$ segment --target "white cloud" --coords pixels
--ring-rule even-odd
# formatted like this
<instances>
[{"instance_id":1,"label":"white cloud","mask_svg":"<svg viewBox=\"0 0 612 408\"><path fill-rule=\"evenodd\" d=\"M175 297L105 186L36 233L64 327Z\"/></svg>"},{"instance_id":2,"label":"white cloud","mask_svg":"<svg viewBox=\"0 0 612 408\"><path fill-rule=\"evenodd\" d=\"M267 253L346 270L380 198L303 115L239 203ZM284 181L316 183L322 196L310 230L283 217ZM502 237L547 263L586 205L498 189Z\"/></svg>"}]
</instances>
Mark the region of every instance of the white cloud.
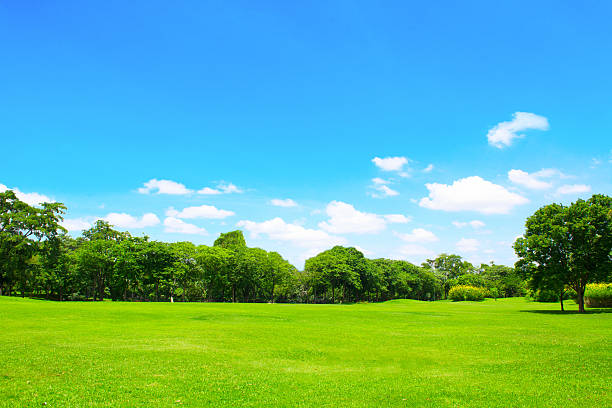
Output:
<instances>
[{"instance_id":1,"label":"white cloud","mask_svg":"<svg viewBox=\"0 0 612 408\"><path fill-rule=\"evenodd\" d=\"M394 232L396 236L404 241L414 243L420 243L435 242L439 240L437 236L432 232L428 230L421 228L417 228L412 230L412 232L408 234L404 233L400 233Z\"/></svg>"},{"instance_id":2,"label":"white cloud","mask_svg":"<svg viewBox=\"0 0 612 408\"><path fill-rule=\"evenodd\" d=\"M194 190L187 189L183 184L170 180L162 180L152 179L145 183L144 182L144 187L139 188L137 191L142 194L149 194L156 191L156 194L181 195L191 194Z\"/></svg>"},{"instance_id":3,"label":"white cloud","mask_svg":"<svg viewBox=\"0 0 612 408\"><path fill-rule=\"evenodd\" d=\"M166 211L166 216L179 218L186 219L194 219L198 218L209 219L223 219L236 214L232 211L215 208L217 207L206 205L202 205L200 206L194 206L185 208L181 211L178 211L171 207Z\"/></svg>"},{"instance_id":4,"label":"white cloud","mask_svg":"<svg viewBox=\"0 0 612 408\"><path fill-rule=\"evenodd\" d=\"M382 185L389 184L390 182L390 181L377 177L375 178L373 178L372 181L375 185Z\"/></svg>"},{"instance_id":5,"label":"white cloud","mask_svg":"<svg viewBox=\"0 0 612 408\"><path fill-rule=\"evenodd\" d=\"M508 172L508 177L511 182L518 185L531 189L539 190L551 188L552 187L552 183L539 180L536 174L530 174L524 171L513 169Z\"/></svg>"},{"instance_id":6,"label":"white cloud","mask_svg":"<svg viewBox=\"0 0 612 408\"><path fill-rule=\"evenodd\" d=\"M64 219L60 224L70 232L77 231L82 231L91 228L92 226L91 222L87 221L86 219L80 218L75 219Z\"/></svg>"},{"instance_id":7,"label":"white cloud","mask_svg":"<svg viewBox=\"0 0 612 408\"><path fill-rule=\"evenodd\" d=\"M198 194L205 195L215 195L222 194L222 191L217 189L214 189L209 187L205 187L197 191Z\"/></svg>"},{"instance_id":8,"label":"white cloud","mask_svg":"<svg viewBox=\"0 0 612 408\"><path fill-rule=\"evenodd\" d=\"M452 185L436 183L429 183L425 185L429 191L429 196L421 199L419 203L420 206L428 209L448 211L475 211L484 214L506 214L512 210L515 206L529 203L528 199L518 194L509 191L503 187L483 179L478 176L472 176L454 181Z\"/></svg>"},{"instance_id":9,"label":"white cloud","mask_svg":"<svg viewBox=\"0 0 612 408\"><path fill-rule=\"evenodd\" d=\"M184 221L174 217L167 217L164 221L165 230L164 231L168 233L193 234L191 235L207 235L207 231L203 228L201 228L193 224L186 223Z\"/></svg>"},{"instance_id":10,"label":"white cloud","mask_svg":"<svg viewBox=\"0 0 612 408\"><path fill-rule=\"evenodd\" d=\"M392 157L382 158L376 157L371 161L378 167L384 171L395 171L399 172L402 171L403 167L408 163L408 159L405 157Z\"/></svg>"},{"instance_id":11,"label":"white cloud","mask_svg":"<svg viewBox=\"0 0 612 408\"><path fill-rule=\"evenodd\" d=\"M461 238L456 244L456 248L458 251L465 252L474 252L478 251L480 245L479 241L475 239Z\"/></svg>"},{"instance_id":12,"label":"white cloud","mask_svg":"<svg viewBox=\"0 0 612 408\"><path fill-rule=\"evenodd\" d=\"M483 228L486 224L483 222L479 220L471 220L473 221L465 222L453 221L452 224L458 228L462 228L468 226L468 225L475 229Z\"/></svg>"},{"instance_id":13,"label":"white cloud","mask_svg":"<svg viewBox=\"0 0 612 408\"><path fill-rule=\"evenodd\" d=\"M399 214L387 214L389 215L384 215L384 217L388 223L407 223L411 221L411 217L406 217L405 215Z\"/></svg>"},{"instance_id":14,"label":"white cloud","mask_svg":"<svg viewBox=\"0 0 612 408\"><path fill-rule=\"evenodd\" d=\"M256 222L248 220L242 220L237 223L237 226L244 229L249 232L252 238L257 238L261 235L266 235L269 239L288 242L296 246L304 248L324 249L328 249L336 245L341 245L346 243L346 238L331 235L326 232L321 230L309 229L297 224L286 223L282 218L278 217L262 222Z\"/></svg>"},{"instance_id":15,"label":"white cloud","mask_svg":"<svg viewBox=\"0 0 612 408\"><path fill-rule=\"evenodd\" d=\"M556 191L556 193L561 195L572 194L576 194L590 192L591 190L591 186L583 184L576 184L572 185L564 185L559 187Z\"/></svg>"},{"instance_id":16,"label":"white cloud","mask_svg":"<svg viewBox=\"0 0 612 408\"><path fill-rule=\"evenodd\" d=\"M431 172L434 168L434 165L433 164L429 164L424 170L423 168L423 172L427 173Z\"/></svg>"},{"instance_id":17,"label":"white cloud","mask_svg":"<svg viewBox=\"0 0 612 408\"><path fill-rule=\"evenodd\" d=\"M289 199L273 199L269 202L274 206L285 207L297 207L298 205L294 200L287 198Z\"/></svg>"},{"instance_id":18,"label":"white cloud","mask_svg":"<svg viewBox=\"0 0 612 408\"><path fill-rule=\"evenodd\" d=\"M106 221L112 225L119 228L132 229L144 228L156 225L160 223L159 219L155 214L151 213L147 213L143 215L140 219L129 214L125 213L110 213L102 219Z\"/></svg>"},{"instance_id":19,"label":"white cloud","mask_svg":"<svg viewBox=\"0 0 612 408\"><path fill-rule=\"evenodd\" d=\"M219 183L216 188L205 187L197 191L198 194L205 195L231 194L232 193L241 193L244 191L232 183Z\"/></svg>"},{"instance_id":20,"label":"white cloud","mask_svg":"<svg viewBox=\"0 0 612 408\"><path fill-rule=\"evenodd\" d=\"M524 136L518 133L519 132L530 129L543 130L549 130L549 124L547 118L528 112L517 112L513 114L513 119L510 121L501 122L489 130L487 136L489 144L495 147L500 148L510 146L515 138L520 138Z\"/></svg>"},{"instance_id":21,"label":"white cloud","mask_svg":"<svg viewBox=\"0 0 612 408\"><path fill-rule=\"evenodd\" d=\"M320 228L331 233L343 234L344 233L378 233L386 228L386 222L385 218L373 213L367 213L356 210L352 205L343 202L333 201L327 205L326 212L330 219L318 224Z\"/></svg>"},{"instance_id":22,"label":"white cloud","mask_svg":"<svg viewBox=\"0 0 612 408\"><path fill-rule=\"evenodd\" d=\"M6 185L0 184L0 192L4 192L8 190L12 190L15 194L18 199L32 206L38 206L44 203L51 203L56 202L45 195L34 192L32 193L25 193L21 191L17 188L8 188Z\"/></svg>"},{"instance_id":23,"label":"white cloud","mask_svg":"<svg viewBox=\"0 0 612 408\"><path fill-rule=\"evenodd\" d=\"M388 197L395 196L399 195L399 192L390 188L386 185L379 184L372 187L373 188L377 191L370 194L372 197L377 198L383 198Z\"/></svg>"}]
</instances>

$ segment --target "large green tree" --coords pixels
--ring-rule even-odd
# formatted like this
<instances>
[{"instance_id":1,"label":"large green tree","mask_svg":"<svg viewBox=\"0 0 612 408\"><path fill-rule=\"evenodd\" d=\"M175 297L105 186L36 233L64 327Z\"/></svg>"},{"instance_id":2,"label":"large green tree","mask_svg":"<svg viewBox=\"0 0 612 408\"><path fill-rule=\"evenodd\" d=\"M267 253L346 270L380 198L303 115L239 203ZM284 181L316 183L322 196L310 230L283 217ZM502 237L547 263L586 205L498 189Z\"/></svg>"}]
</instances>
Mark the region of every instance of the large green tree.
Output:
<instances>
[{"instance_id":1,"label":"large green tree","mask_svg":"<svg viewBox=\"0 0 612 408\"><path fill-rule=\"evenodd\" d=\"M60 225L66 208L62 203L42 203L40 207L32 206L18 199L14 191L8 190L0 193L0 296L5 289L9 295L17 284L23 296L33 283L29 272L29 262L31 258L38 254L44 241L54 239L66 230Z\"/></svg>"},{"instance_id":2,"label":"large green tree","mask_svg":"<svg viewBox=\"0 0 612 408\"><path fill-rule=\"evenodd\" d=\"M557 204L550 204L539 209L527 219L524 236L518 239L513 246L519 259L515 267L529 280L532 288L554 289L562 292L564 287L568 286L575 290L580 312L584 312L584 293L587 283L609 280L612 272L612 198L605 195L594 195L588 200L579 200L568 206Z\"/></svg>"}]
</instances>

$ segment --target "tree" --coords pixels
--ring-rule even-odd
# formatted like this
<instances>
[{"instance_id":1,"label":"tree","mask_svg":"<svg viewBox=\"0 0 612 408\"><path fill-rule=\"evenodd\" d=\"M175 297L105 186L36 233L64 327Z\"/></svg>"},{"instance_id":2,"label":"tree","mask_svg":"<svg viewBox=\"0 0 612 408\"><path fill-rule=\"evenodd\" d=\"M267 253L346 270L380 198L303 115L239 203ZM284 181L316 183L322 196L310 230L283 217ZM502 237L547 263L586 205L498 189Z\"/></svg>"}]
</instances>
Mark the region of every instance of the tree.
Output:
<instances>
[{"instance_id":1,"label":"tree","mask_svg":"<svg viewBox=\"0 0 612 408\"><path fill-rule=\"evenodd\" d=\"M31 284L28 272L28 261L40 251L42 241L53 239L66 230L60 225L66 208L62 203L44 203L39 207L33 207L18 199L13 191L9 190L0 193L0 294L1 296L5 287L10 295L14 286L19 283L22 296Z\"/></svg>"},{"instance_id":2,"label":"tree","mask_svg":"<svg viewBox=\"0 0 612 408\"><path fill-rule=\"evenodd\" d=\"M448 296L451 280L455 279L464 274L473 272L473 266L468 262L463 260L461 256L452 254L450 255L444 253L439 255L436 259L428 259L426 263L422 265L431 269L439 277L442 282L445 298Z\"/></svg>"},{"instance_id":3,"label":"tree","mask_svg":"<svg viewBox=\"0 0 612 408\"><path fill-rule=\"evenodd\" d=\"M587 201L579 200L569 206L558 204L552 204L542 207L526 220L526 233L514 243L514 249L519 258L515 267L529 280L532 288L557 290L560 294L561 302L566 285L575 290L580 312L584 312L584 292L587 284L609 279L612 272L612 198L604 195L594 195Z\"/></svg>"},{"instance_id":4,"label":"tree","mask_svg":"<svg viewBox=\"0 0 612 408\"><path fill-rule=\"evenodd\" d=\"M236 250L246 248L246 242L243 234L241 230L238 230L225 233L221 233L219 237L215 240L214 245L216 247L221 247L232 250Z\"/></svg>"}]
</instances>

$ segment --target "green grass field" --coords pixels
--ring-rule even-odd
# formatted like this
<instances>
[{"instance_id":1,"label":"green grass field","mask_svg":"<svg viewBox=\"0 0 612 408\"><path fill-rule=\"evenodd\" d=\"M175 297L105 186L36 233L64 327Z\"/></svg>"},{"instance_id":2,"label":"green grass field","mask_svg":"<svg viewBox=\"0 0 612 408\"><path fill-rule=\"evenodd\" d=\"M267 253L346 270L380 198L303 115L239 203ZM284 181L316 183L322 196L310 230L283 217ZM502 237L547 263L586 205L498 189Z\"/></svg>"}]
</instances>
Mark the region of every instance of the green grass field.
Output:
<instances>
[{"instance_id":1,"label":"green grass field","mask_svg":"<svg viewBox=\"0 0 612 408\"><path fill-rule=\"evenodd\" d=\"M231 304L201 303L104 303L54 302L2 297L0 303L0 406L5 407L119 407L233 407L240 406L379 407L383 406L430 407L511 407L515 406L568 407L612 407L612 314L603 312L584 315L557 313L558 304L531 303L519 298L476 303L424 302L400 300L377 304L339 305Z\"/></svg>"}]
</instances>

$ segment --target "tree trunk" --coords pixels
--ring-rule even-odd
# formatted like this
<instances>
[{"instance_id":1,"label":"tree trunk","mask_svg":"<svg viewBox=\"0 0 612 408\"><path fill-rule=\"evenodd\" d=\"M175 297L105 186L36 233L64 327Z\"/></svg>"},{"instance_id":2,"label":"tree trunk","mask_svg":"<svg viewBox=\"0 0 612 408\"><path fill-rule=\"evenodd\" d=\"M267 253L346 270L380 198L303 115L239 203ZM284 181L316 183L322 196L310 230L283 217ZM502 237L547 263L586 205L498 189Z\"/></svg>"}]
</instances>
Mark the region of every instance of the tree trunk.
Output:
<instances>
[{"instance_id":1,"label":"tree trunk","mask_svg":"<svg viewBox=\"0 0 612 408\"><path fill-rule=\"evenodd\" d=\"M585 312L584 305L584 287L580 287L579 290L577 290L578 299L579 313L583 313Z\"/></svg>"},{"instance_id":2,"label":"tree trunk","mask_svg":"<svg viewBox=\"0 0 612 408\"><path fill-rule=\"evenodd\" d=\"M236 286L234 285L232 285L232 302L235 303L236 301Z\"/></svg>"},{"instance_id":3,"label":"tree trunk","mask_svg":"<svg viewBox=\"0 0 612 408\"><path fill-rule=\"evenodd\" d=\"M560 295L560 301L561 311L564 311L564 306L563 301L565 290L563 290L565 289L561 290Z\"/></svg>"},{"instance_id":4,"label":"tree trunk","mask_svg":"<svg viewBox=\"0 0 612 408\"><path fill-rule=\"evenodd\" d=\"M335 304L335 290L334 286L331 287L332 291L332 303Z\"/></svg>"}]
</instances>

